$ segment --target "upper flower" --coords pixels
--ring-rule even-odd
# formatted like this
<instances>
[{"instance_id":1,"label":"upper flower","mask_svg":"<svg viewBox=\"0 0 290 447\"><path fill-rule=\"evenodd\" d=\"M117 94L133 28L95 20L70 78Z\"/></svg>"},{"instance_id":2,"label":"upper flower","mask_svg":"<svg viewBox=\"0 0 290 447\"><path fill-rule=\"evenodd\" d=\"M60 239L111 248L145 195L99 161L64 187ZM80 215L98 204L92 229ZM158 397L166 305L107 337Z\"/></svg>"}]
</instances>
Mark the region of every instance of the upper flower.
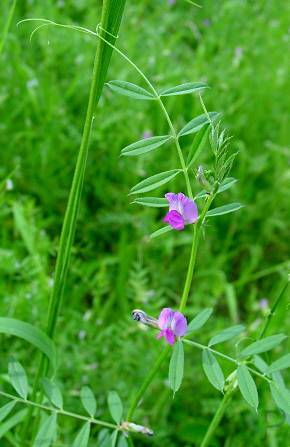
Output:
<instances>
[{"instance_id":1,"label":"upper flower","mask_svg":"<svg viewBox=\"0 0 290 447\"><path fill-rule=\"evenodd\" d=\"M161 331L157 336L158 339L164 336L166 340L169 344L173 345L175 340L175 336L179 337L185 335L187 328L187 321L183 314L177 311L176 312L169 308L164 308L161 312L158 319L158 324Z\"/></svg>"},{"instance_id":2,"label":"upper flower","mask_svg":"<svg viewBox=\"0 0 290 447\"><path fill-rule=\"evenodd\" d=\"M173 193L166 193L165 196L169 203L169 211L164 218L164 222L168 223L170 226L176 230L183 230L186 223L187 224L191 224L197 221L198 217L198 212L197 207L194 201L182 193L175 194Z\"/></svg>"}]
</instances>

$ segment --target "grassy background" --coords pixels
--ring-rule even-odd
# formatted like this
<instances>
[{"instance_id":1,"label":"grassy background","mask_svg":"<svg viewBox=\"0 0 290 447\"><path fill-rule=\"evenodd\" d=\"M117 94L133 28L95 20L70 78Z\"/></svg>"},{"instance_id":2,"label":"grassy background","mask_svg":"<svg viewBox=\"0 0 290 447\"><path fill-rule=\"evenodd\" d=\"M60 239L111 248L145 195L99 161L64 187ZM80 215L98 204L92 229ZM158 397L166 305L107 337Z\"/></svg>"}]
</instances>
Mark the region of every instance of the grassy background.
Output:
<instances>
[{"instance_id":1,"label":"grassy background","mask_svg":"<svg viewBox=\"0 0 290 447\"><path fill-rule=\"evenodd\" d=\"M265 315L258 302L265 297L272 304L285 283L289 266L289 129L287 111L290 93L287 54L290 39L287 16L290 12L289 4L283 1L201 0L201 10L182 0L171 6L164 0L128 1L118 45L143 69L158 88L190 81L206 80L212 88L204 96L208 109L222 111L224 125L232 136L232 148L240 151L232 174L240 180L235 187L216 200L215 206L228 202L241 201L247 206L236 214L223 216L210 222L198 253L198 268L187 311L189 318L204 307L215 306L215 316L198 337L204 342L217 330L239 321L249 325L249 337L254 337ZM178 163L173 147L166 146L155 153L131 160L119 157L120 149L140 138L146 130L156 135L167 133L167 125L156 106L115 95L105 88L97 111L72 262L66 291L64 312L59 322L56 340L62 359L59 376L67 408L81 411L77 395L81 384L90 383L98 399L100 417L107 417L106 392L116 388L126 405L162 346L149 331L143 331L131 321L130 311L137 306L156 316L163 306L177 307L184 280L190 239L190 233L170 234L149 243L148 235L161 226L163 210L153 209L147 210L129 203L128 189L143 177L174 167ZM43 17L66 23L75 23L94 29L99 19L100 3L95 1L23 1L17 3L15 15L0 61L0 179L3 183L0 195L0 315L19 318L44 327L59 235L82 129L87 102L95 43L90 37L70 31L51 29L40 31L29 44L30 25L15 26L18 20L28 17ZM157 432L153 439L136 438L135 445L197 446L221 398L207 383L200 366L200 353L186 348L186 376L181 390L173 401L166 379L166 367L161 372L136 415L136 422L147 424ZM237 394L211 446L286 446L289 441L289 427L283 425L263 384L258 384L262 403L259 417L254 415ZM8 355L13 353L30 372L32 382L37 360L34 350L19 341L1 336L1 376L4 382ZM192 95L165 100L178 128L202 111L198 99ZM109 72L109 79L123 79L143 85L134 71L115 54ZM272 322L271 333L285 331L290 326L287 296ZM66 418L61 421L61 445L68 445L78 427ZM2 29L11 2L3 1ZM206 150L200 162L210 167L210 151ZM182 190L184 186L181 178L170 188ZM13 190L6 190L6 178L13 180ZM234 352L234 344L224 349ZM185 140L184 151L191 142Z\"/></svg>"}]
</instances>

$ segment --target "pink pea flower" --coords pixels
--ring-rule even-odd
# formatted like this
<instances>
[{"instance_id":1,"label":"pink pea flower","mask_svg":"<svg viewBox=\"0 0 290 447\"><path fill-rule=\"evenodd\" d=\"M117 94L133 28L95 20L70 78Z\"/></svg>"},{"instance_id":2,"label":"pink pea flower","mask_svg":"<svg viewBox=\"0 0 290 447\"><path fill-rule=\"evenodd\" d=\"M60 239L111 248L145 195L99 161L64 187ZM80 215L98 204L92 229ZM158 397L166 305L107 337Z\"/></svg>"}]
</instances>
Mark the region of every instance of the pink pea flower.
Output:
<instances>
[{"instance_id":1,"label":"pink pea flower","mask_svg":"<svg viewBox=\"0 0 290 447\"><path fill-rule=\"evenodd\" d=\"M172 228L179 231L184 229L185 224L192 224L197 221L198 217L198 212L197 207L194 201L182 193L175 194L173 193L166 193L165 196L169 203L169 211L164 218L164 222L168 223Z\"/></svg>"},{"instance_id":2,"label":"pink pea flower","mask_svg":"<svg viewBox=\"0 0 290 447\"><path fill-rule=\"evenodd\" d=\"M159 339L164 336L166 340L170 345L173 345L176 337L184 336L187 330L187 321L183 314L177 311L176 312L169 308L164 308L161 312L158 319L158 325L160 329L160 333L156 336Z\"/></svg>"}]
</instances>

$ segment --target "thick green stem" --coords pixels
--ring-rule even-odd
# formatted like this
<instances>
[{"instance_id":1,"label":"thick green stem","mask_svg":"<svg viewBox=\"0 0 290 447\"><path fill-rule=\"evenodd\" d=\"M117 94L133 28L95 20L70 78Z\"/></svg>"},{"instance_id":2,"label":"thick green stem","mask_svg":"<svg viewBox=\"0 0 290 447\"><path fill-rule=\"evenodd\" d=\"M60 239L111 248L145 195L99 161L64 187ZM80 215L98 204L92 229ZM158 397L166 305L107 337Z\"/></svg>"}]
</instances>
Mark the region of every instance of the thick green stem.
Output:
<instances>
[{"instance_id":1,"label":"thick green stem","mask_svg":"<svg viewBox=\"0 0 290 447\"><path fill-rule=\"evenodd\" d=\"M229 389L225 394L212 420L209 426L201 444L200 447L206 447L210 445L210 442L225 412L225 411L229 404L231 400L233 394L233 390Z\"/></svg>"}]
</instances>

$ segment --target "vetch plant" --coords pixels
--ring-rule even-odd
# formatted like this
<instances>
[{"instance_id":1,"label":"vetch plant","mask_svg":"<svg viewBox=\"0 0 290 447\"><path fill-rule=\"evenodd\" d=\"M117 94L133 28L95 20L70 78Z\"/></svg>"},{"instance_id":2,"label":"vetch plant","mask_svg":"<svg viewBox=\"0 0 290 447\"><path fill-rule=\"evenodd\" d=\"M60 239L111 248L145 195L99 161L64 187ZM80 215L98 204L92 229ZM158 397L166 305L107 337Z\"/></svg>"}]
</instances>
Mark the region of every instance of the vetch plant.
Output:
<instances>
[{"instance_id":1,"label":"vetch plant","mask_svg":"<svg viewBox=\"0 0 290 447\"><path fill-rule=\"evenodd\" d=\"M32 446L51 446L58 435L58 425L61 417L69 417L78 422L78 432L71 444L76 447L88 445L93 426L103 427L98 436L98 445L126 446L128 442L133 445L133 433L153 436L153 430L134 420L135 411L169 355L169 383L174 395L182 386L185 363L185 347L201 350L201 364L207 379L216 390L224 395L221 403L208 427L201 445L205 447L209 445L226 409L238 388L248 405L257 413L259 406L259 397L256 381L264 381L269 385L273 400L286 419L290 419L290 393L285 384L281 372L290 366L289 353L269 363L263 355L279 346L287 337L283 334L266 335L273 313L267 319L263 330L256 340L249 342L246 327L240 324L226 328L211 337L206 345L192 337L202 330L213 313L211 308L203 309L188 325L186 315L201 235L206 233L206 223L210 218L238 211L243 207L240 203L230 203L214 208L213 203L216 197L233 186L237 179L228 176L237 154L229 152L229 139L221 125L220 114L216 112L208 112L201 95L208 88L204 82L189 82L163 89L156 88L141 69L115 45L125 2L104 1L102 21L95 32L79 26L58 24L50 20L36 19L40 24L33 33L43 27L54 26L85 33L99 41L94 67L92 83L84 131L63 225L56 266L54 286L48 312L48 319L45 333L23 322L15 320L0 319L0 330L11 335L19 336L41 350L41 359L32 389L30 389L25 369L15 358L11 358L8 367L8 377L17 395L0 391L8 401L0 410L0 420L6 421L0 430L0 438L11 429L6 419L16 406L23 405L25 409L18 412L15 426L25 421L18 435L21 442L32 439ZM167 123L168 131L166 135L148 136L122 149L120 154L125 157L137 157L159 150L174 148L180 164L162 172L155 172L132 187L130 191L134 204L155 208L170 208L163 219L166 224L150 234L152 239L162 236L175 229L177 238L182 230L191 234L191 249L183 288L180 292L179 309L162 308L158 318L150 316L143 310L133 310L133 319L158 331L157 338L165 342L163 350L145 376L143 382L136 390L125 417L123 402L114 390L109 393L107 401L110 414L114 423L96 419L97 403L91 387L82 387L79 396L87 416L65 410L65 400L56 378L56 349L53 341L62 304L63 292L67 277L83 183L94 111L103 87L111 55L113 50L140 75L145 87L122 80L114 80L106 83L111 92L125 96L131 99L156 103ZM165 104L166 97L197 94L202 108L202 114L194 117L179 130L175 128ZM237 337L239 338L238 351L233 355L225 354L215 347ZM170 190L178 176L183 176L183 190L176 186L175 192L158 193L171 181ZM200 155L205 148L210 149L211 161L207 167L200 165ZM226 378L218 359L223 359L233 366L230 373ZM193 137L190 148L183 141L185 136ZM276 309L287 288L288 282L275 304ZM155 196L142 195L158 190ZM31 417L34 416L34 425L31 429ZM47 416L39 418L39 412Z\"/></svg>"}]
</instances>

